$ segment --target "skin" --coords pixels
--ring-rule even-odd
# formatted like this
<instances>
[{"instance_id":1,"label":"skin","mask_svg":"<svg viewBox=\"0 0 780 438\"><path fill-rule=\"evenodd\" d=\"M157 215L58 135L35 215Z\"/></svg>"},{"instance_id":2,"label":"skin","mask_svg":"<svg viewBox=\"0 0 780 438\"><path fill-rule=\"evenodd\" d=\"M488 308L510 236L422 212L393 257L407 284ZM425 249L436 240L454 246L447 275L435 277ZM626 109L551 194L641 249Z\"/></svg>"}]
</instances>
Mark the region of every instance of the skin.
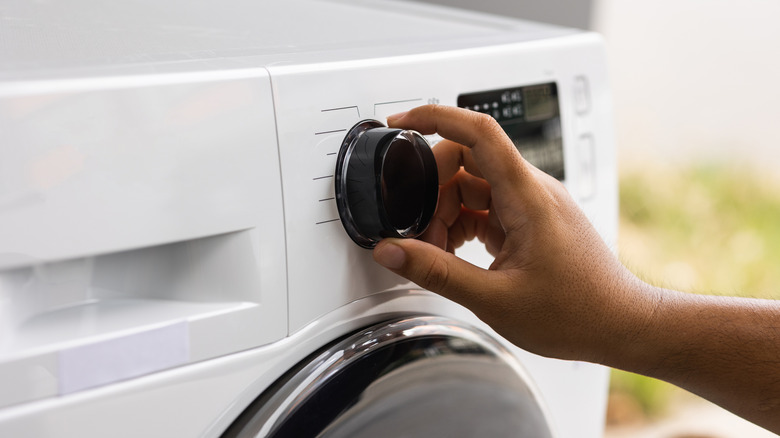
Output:
<instances>
[{"instance_id":1,"label":"skin","mask_svg":"<svg viewBox=\"0 0 780 438\"><path fill-rule=\"evenodd\" d=\"M416 130L424 134L437 133L445 139L433 149L439 168L440 197L438 209L428 230L420 240L384 239L373 251L376 262L421 286L464 305L511 342L524 349L547 357L594 362L661 379L676 384L776 433L780 433L780 305L777 301L688 294L654 287L638 279L618 261L562 185L524 160L499 125L489 116L457 108L429 105L387 118L389 126ZM453 249L476 237L496 259L487 271L457 258Z\"/></svg>"}]
</instances>

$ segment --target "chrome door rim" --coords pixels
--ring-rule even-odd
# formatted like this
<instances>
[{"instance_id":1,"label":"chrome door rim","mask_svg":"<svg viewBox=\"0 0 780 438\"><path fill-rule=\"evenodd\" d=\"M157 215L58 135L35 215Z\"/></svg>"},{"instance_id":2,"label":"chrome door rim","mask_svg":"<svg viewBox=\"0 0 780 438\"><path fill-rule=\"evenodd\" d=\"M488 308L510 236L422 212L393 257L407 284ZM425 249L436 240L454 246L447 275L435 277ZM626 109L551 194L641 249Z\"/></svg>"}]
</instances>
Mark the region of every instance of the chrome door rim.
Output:
<instances>
[{"instance_id":1,"label":"chrome door rim","mask_svg":"<svg viewBox=\"0 0 780 438\"><path fill-rule=\"evenodd\" d=\"M405 341L427 339L449 339L479 347L482 352L468 351L472 353L491 356L511 368L529 397L538 406L546 427L550 427L549 417L529 376L516 359L504 346L484 332L468 324L448 318L432 316L417 316L396 319L376 324L339 340L315 356L304 361L300 366L278 381L245 412L245 417L239 431L229 429L225 436L257 436L264 437L275 434L289 417L332 379L351 365L383 349ZM548 428L546 434L533 436L553 436Z\"/></svg>"}]
</instances>

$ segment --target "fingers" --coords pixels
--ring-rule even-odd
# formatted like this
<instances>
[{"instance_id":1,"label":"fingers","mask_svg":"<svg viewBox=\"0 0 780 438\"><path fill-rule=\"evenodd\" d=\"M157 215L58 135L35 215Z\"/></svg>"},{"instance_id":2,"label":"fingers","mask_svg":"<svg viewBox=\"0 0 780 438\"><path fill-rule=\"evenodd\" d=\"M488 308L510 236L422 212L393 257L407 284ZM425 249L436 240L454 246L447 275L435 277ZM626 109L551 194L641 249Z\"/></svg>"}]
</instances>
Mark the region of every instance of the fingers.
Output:
<instances>
[{"instance_id":1,"label":"fingers","mask_svg":"<svg viewBox=\"0 0 780 438\"><path fill-rule=\"evenodd\" d=\"M490 185L484 179L476 177L462 170L445 184L440 187L440 192L437 216L442 216L447 224L451 225L459 212L462 205L471 210L486 210L490 207L492 197Z\"/></svg>"},{"instance_id":2,"label":"fingers","mask_svg":"<svg viewBox=\"0 0 780 438\"><path fill-rule=\"evenodd\" d=\"M444 184L448 182L462 167L471 174L478 177L483 177L473 158L470 149L458 143L445 139L436 144L433 148L433 153L438 167L439 183Z\"/></svg>"},{"instance_id":3,"label":"fingers","mask_svg":"<svg viewBox=\"0 0 780 438\"><path fill-rule=\"evenodd\" d=\"M461 211L464 206L470 210L487 210L491 203L491 189L489 185L484 179L476 177L461 169L455 177L451 178L448 182L440 187L438 204L436 212L427 230L422 239L443 249L452 250L452 246L447 244L449 229L454 225L461 215Z\"/></svg>"},{"instance_id":4,"label":"fingers","mask_svg":"<svg viewBox=\"0 0 780 438\"><path fill-rule=\"evenodd\" d=\"M458 248L468 241L478 238L480 241L485 242L485 238L487 234L488 220L487 221L488 213L485 211L475 211L463 209L457 220L448 230L448 236L447 249L454 249Z\"/></svg>"},{"instance_id":5,"label":"fingers","mask_svg":"<svg viewBox=\"0 0 780 438\"><path fill-rule=\"evenodd\" d=\"M470 148L474 148L486 142L497 140L502 130L498 129L493 129L489 127L491 120L490 116L460 108L440 105L425 105L413 109L405 113L394 115L387 118L389 127L402 127L416 130L424 134L432 134L437 133L446 139L454 141ZM489 138L484 137L489 134Z\"/></svg>"},{"instance_id":6,"label":"fingers","mask_svg":"<svg viewBox=\"0 0 780 438\"><path fill-rule=\"evenodd\" d=\"M489 293L490 273L458 258L452 254L425 242L412 239L384 239L373 250L374 259L383 266L415 283L425 289L430 290L465 305L479 299L480 294Z\"/></svg>"},{"instance_id":7,"label":"fingers","mask_svg":"<svg viewBox=\"0 0 780 438\"><path fill-rule=\"evenodd\" d=\"M522 158L512 142L494 119L487 115L459 108L436 105L425 105L399 115L388 117L388 124L393 127L402 127L416 130L424 134L437 133L446 139L470 148L473 159L481 173L501 198L511 199L523 182L532 179L530 167ZM445 143L444 151L438 153L448 160L445 169L446 173L452 174L453 165L450 160L458 160L465 163L463 151L455 151Z\"/></svg>"}]
</instances>

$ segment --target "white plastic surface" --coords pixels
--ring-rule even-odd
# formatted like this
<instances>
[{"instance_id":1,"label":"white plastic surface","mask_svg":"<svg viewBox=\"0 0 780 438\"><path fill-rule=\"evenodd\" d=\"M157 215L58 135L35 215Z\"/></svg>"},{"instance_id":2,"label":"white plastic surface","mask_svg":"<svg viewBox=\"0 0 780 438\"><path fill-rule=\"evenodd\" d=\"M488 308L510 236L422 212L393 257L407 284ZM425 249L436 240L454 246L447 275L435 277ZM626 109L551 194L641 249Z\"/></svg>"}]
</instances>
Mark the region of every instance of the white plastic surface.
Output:
<instances>
[{"instance_id":1,"label":"white plastic surface","mask_svg":"<svg viewBox=\"0 0 780 438\"><path fill-rule=\"evenodd\" d=\"M288 254L290 331L294 332L320 315L367 294L398 287L402 282L374 263L370 251L356 247L343 231L335 206L333 181L335 157L347 130L361 118L379 118L432 101L455 106L458 94L555 81L559 88L562 116L566 183L577 197L580 178L590 186L592 205L599 205L599 216L591 215L607 240L614 243L617 212L614 184L615 175L608 165L596 179L588 167L582 169L577 140L582 134L579 129L598 130L603 143L597 146L595 161L605 160L613 153L609 123L610 111L602 94L607 92L604 73L603 56L599 39L587 33L544 42L509 45L482 51L469 50L428 56L410 56L387 61L322 65L317 68L270 66L278 117L280 151L286 203L287 243ZM575 119L574 96L575 77L592 76L592 93L598 93L599 105L585 118ZM322 278L330 279L324 286Z\"/></svg>"},{"instance_id":2,"label":"white plastic surface","mask_svg":"<svg viewBox=\"0 0 780 438\"><path fill-rule=\"evenodd\" d=\"M221 356L276 341L287 334L287 321L283 250L275 250L268 238L266 247L259 245L264 239L256 229L180 243L0 272L0 293L5 313L0 332L0 383L7 382L0 400L0 407L67 393L86 388L115 382L176 366ZM100 367L104 375L89 371L88 365Z\"/></svg>"},{"instance_id":3,"label":"white plastic surface","mask_svg":"<svg viewBox=\"0 0 780 438\"><path fill-rule=\"evenodd\" d=\"M59 369L59 393L63 395L167 369L188 363L189 357L189 336L187 323L183 321L161 327L108 340L101 341L61 350L58 355Z\"/></svg>"},{"instance_id":4,"label":"white plastic surface","mask_svg":"<svg viewBox=\"0 0 780 438\"><path fill-rule=\"evenodd\" d=\"M0 84L0 246L0 380L16 382L0 397L1 407L129 378L170 367L231 353L274 341L287 334L285 239L284 224L274 116L268 76L264 68L246 71L49 81ZM115 364L105 377L75 375L64 367L69 353L102 347L126 349L129 333L136 333L148 347L135 348L139 363ZM158 326L184 323L180 345L166 344L160 347L171 353L177 347L181 353L157 363L139 356L154 350L155 338L143 337Z\"/></svg>"},{"instance_id":5,"label":"white plastic surface","mask_svg":"<svg viewBox=\"0 0 780 438\"><path fill-rule=\"evenodd\" d=\"M490 332L488 328L465 309L432 294L421 292L399 291L379 294L353 302L323 317L280 342L233 355L151 375L104 387L39 402L0 410L0 436L112 436L119 437L218 436L252 400L277 378L305 357L337 338L371 324L396 316L427 313L460 319ZM607 369L595 365L550 360L522 352L502 341L509 348L517 354L541 391L547 408L555 419L559 437L601 436L603 428L603 410L606 404Z\"/></svg>"},{"instance_id":6,"label":"white plastic surface","mask_svg":"<svg viewBox=\"0 0 780 438\"><path fill-rule=\"evenodd\" d=\"M90 0L72 0L65 3L54 0L5 0L0 22L0 81L19 81L73 77L112 76L134 74L242 69L277 64L306 64L426 53L551 38L578 32L571 29L395 0L290 0L273 2L246 0L201 1L171 0L162 3L151 0L128 0L119 4L103 3Z\"/></svg>"},{"instance_id":7,"label":"white plastic surface","mask_svg":"<svg viewBox=\"0 0 780 438\"><path fill-rule=\"evenodd\" d=\"M555 81L559 90L567 184L609 244L614 245L617 228L617 193L611 107L601 40L589 33L396 1L295 0L271 3L242 0L161 3L144 0L102 5L86 0L65 3L10 1L0 15L0 388L0 436L217 436L253 398L290 367L332 339L392 314L425 312L454 317L480 324L469 312L431 294L405 291L406 282L374 264L370 252L354 245L339 222L332 191L335 156L347 129L361 119L384 117L428 102L455 105L458 94ZM550 360L513 349L541 389L561 438L601 437L607 385L607 370L592 365ZM71 353L75 359L111 370L109 377L94 376L68 364ZM582 158L575 145L585 135L593 139L592 160ZM484 251L474 244L460 253L480 263L490 263ZM155 350L155 338L169 356L146 360L142 355ZM135 351L132 359L111 364L118 350Z\"/></svg>"},{"instance_id":8,"label":"white plastic surface","mask_svg":"<svg viewBox=\"0 0 780 438\"><path fill-rule=\"evenodd\" d=\"M251 228L263 222L268 208L280 209L275 127L268 77L264 69L233 74L164 75L106 80L77 80L29 84L0 84L0 157L0 269L167 243Z\"/></svg>"}]
</instances>

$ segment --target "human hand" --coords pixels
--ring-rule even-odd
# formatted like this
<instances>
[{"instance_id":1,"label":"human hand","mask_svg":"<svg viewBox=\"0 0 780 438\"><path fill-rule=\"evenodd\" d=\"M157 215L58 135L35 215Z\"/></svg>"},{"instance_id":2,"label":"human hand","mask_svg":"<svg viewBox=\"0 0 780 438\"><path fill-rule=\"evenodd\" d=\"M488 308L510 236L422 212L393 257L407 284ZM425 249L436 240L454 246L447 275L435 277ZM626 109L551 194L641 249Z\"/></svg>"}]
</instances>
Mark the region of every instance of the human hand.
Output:
<instances>
[{"instance_id":1,"label":"human hand","mask_svg":"<svg viewBox=\"0 0 780 438\"><path fill-rule=\"evenodd\" d=\"M655 295L619 263L560 182L540 171L524 160L498 123L487 115L452 107L427 105L387 119L390 126L416 130L424 134L439 133L444 139L433 149L439 169L440 195L438 208L429 228L420 240L385 239L375 247L374 256L377 262L423 287L464 305L506 338L520 347L543 355L569 359L600 361L611 342L625 342L642 327L645 317L652 309ZM489 270L478 268L456 257L453 250L472 238L478 238L495 258Z\"/></svg>"},{"instance_id":2,"label":"human hand","mask_svg":"<svg viewBox=\"0 0 780 438\"><path fill-rule=\"evenodd\" d=\"M780 305L776 301L688 294L657 288L640 281L619 263L561 184L525 161L495 120L485 115L453 107L425 106L388 119L390 126L417 130L424 134L438 133L445 139L434 148L440 176L440 201L433 221L421 240L383 239L373 250L377 262L417 284L464 305L511 342L524 349L546 356L595 362L659 378L681 386L775 432L780 434L780 358L777 327L780 322ZM457 258L453 249L476 236L496 258L487 271Z\"/></svg>"}]
</instances>

